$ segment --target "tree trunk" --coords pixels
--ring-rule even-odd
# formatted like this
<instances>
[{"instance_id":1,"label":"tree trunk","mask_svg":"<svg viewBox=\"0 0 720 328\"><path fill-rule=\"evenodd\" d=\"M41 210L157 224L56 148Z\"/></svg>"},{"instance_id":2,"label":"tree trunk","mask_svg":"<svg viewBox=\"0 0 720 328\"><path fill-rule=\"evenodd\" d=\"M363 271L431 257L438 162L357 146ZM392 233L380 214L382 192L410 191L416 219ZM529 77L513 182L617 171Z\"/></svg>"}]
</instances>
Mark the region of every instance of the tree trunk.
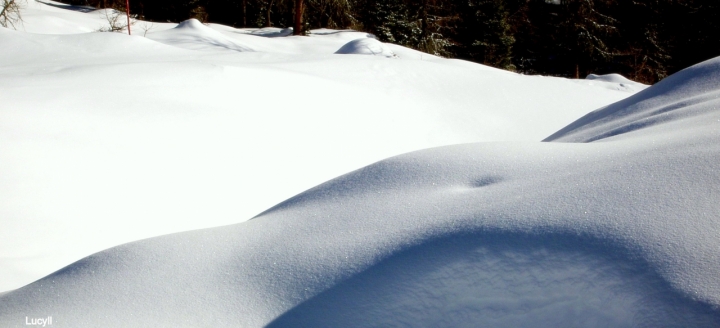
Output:
<instances>
[{"instance_id":1,"label":"tree trunk","mask_svg":"<svg viewBox=\"0 0 720 328\"><path fill-rule=\"evenodd\" d=\"M127 23L128 35L131 35L131 24L130 15L129 0L126 0L126 7Z\"/></svg>"},{"instance_id":2,"label":"tree trunk","mask_svg":"<svg viewBox=\"0 0 720 328\"><path fill-rule=\"evenodd\" d=\"M423 0L422 2L422 6L420 11L421 19L421 40L425 40L428 34L427 32L428 28L428 22L427 24L428 16L428 0Z\"/></svg>"},{"instance_id":3,"label":"tree trunk","mask_svg":"<svg viewBox=\"0 0 720 328\"><path fill-rule=\"evenodd\" d=\"M266 15L265 27L270 27L272 26L271 21L271 10L274 0L271 0L268 5L267 11L266 13L267 17Z\"/></svg>"},{"instance_id":4,"label":"tree trunk","mask_svg":"<svg viewBox=\"0 0 720 328\"><path fill-rule=\"evenodd\" d=\"M242 3L242 12L243 18L242 25L243 27L247 27L247 12L246 8L247 0L243 0Z\"/></svg>"},{"instance_id":5,"label":"tree trunk","mask_svg":"<svg viewBox=\"0 0 720 328\"><path fill-rule=\"evenodd\" d=\"M303 30L302 32L303 25L302 21L303 11L303 0L295 0L295 13L294 26L293 35L302 35Z\"/></svg>"}]
</instances>

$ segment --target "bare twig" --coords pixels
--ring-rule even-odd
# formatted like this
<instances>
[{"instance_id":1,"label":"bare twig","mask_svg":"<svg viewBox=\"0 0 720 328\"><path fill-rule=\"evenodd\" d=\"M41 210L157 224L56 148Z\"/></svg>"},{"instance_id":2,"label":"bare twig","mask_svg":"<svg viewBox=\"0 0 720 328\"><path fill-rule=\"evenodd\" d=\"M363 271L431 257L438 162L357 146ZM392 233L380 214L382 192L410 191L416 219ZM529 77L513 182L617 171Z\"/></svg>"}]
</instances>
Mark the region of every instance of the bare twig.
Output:
<instances>
[{"instance_id":1,"label":"bare twig","mask_svg":"<svg viewBox=\"0 0 720 328\"><path fill-rule=\"evenodd\" d=\"M104 9L101 15L108 23L108 27L102 27L97 30L99 32L124 32L128 25L125 21L124 17L125 14L121 12L114 9ZM133 25L137 22L133 18L130 24Z\"/></svg>"},{"instance_id":2,"label":"bare twig","mask_svg":"<svg viewBox=\"0 0 720 328\"><path fill-rule=\"evenodd\" d=\"M144 33L143 34L144 38L148 32L153 28L154 28L154 23L150 22L149 26L148 23L149 22L144 22L144 23L141 27Z\"/></svg>"},{"instance_id":3,"label":"bare twig","mask_svg":"<svg viewBox=\"0 0 720 328\"><path fill-rule=\"evenodd\" d=\"M22 4L15 0L0 0L0 5L2 5L2 9L0 12L0 25L7 28L12 27L10 28L17 29L15 24L22 23L22 18L21 14Z\"/></svg>"}]
</instances>

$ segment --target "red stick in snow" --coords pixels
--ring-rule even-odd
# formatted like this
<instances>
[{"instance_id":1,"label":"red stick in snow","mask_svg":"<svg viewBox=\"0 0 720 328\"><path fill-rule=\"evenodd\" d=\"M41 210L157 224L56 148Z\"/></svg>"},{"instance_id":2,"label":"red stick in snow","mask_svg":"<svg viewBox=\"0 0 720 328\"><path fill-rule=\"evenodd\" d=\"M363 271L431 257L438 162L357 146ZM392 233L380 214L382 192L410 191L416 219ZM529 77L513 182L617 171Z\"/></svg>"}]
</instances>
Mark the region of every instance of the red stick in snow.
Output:
<instances>
[{"instance_id":1,"label":"red stick in snow","mask_svg":"<svg viewBox=\"0 0 720 328\"><path fill-rule=\"evenodd\" d=\"M130 18L129 0L126 0L126 6L127 24L128 34L131 35Z\"/></svg>"}]
</instances>

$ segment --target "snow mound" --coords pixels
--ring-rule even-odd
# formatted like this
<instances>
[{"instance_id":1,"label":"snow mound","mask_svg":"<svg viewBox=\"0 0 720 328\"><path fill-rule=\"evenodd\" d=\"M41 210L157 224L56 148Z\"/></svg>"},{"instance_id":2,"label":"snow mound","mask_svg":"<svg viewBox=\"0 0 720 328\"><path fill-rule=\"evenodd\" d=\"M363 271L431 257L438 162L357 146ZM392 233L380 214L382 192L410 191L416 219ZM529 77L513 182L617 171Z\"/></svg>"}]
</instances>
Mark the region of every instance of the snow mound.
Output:
<instances>
[{"instance_id":1,"label":"snow mound","mask_svg":"<svg viewBox=\"0 0 720 328\"><path fill-rule=\"evenodd\" d=\"M304 302L273 321L268 327L501 327L684 327L711 327L713 321L707 312L672 299L681 297L665 285L657 275L625 258L608 255L608 249L587 246L575 251L576 244L567 240L498 234L459 234L410 248L335 286Z\"/></svg>"},{"instance_id":2,"label":"snow mound","mask_svg":"<svg viewBox=\"0 0 720 328\"><path fill-rule=\"evenodd\" d=\"M198 20L193 18L194 19L189 19L179 23L175 28L178 29L183 29L199 31L207 31L209 28L203 24Z\"/></svg>"},{"instance_id":3,"label":"snow mound","mask_svg":"<svg viewBox=\"0 0 720 328\"><path fill-rule=\"evenodd\" d=\"M245 52L254 51L251 47L236 40L232 40L221 33L203 24L196 19L189 19L178 24L175 28L156 32L149 32L145 37L162 43L174 46L193 50L212 51L218 51L227 50L239 52Z\"/></svg>"},{"instance_id":4,"label":"snow mound","mask_svg":"<svg viewBox=\"0 0 720 328\"><path fill-rule=\"evenodd\" d=\"M256 37L225 26L210 25L226 38L258 51L241 53L234 51L205 52L184 49L187 38L177 37L182 33L211 34L196 21L181 28L169 23L149 24L148 36L175 36L179 45L161 43L140 36L117 33L88 33L68 35L41 35L0 28L0 117L0 174L5 178L0 185L0 216L4 222L0 234L0 291L22 287L86 256L123 243L176 232L237 223L315 185L390 156L431 147L481 141L538 141L595 108L629 96L623 92L576 84L561 78L524 76L463 61L443 59L387 44L402 60L386 60L382 57L333 55L355 32L280 38ZM85 17L90 14L54 7L35 17L45 22L59 11ZM88 26L97 27L101 17L92 13ZM26 25L47 33L55 31L51 26ZM145 32L139 25L132 30L137 34Z\"/></svg>"},{"instance_id":5,"label":"snow mound","mask_svg":"<svg viewBox=\"0 0 720 328\"><path fill-rule=\"evenodd\" d=\"M696 119L678 119L669 138L639 138L630 133L589 143L482 143L440 147L393 157L336 178L280 203L248 222L224 227L187 232L130 243L89 256L34 283L0 296L0 326L19 326L26 315L58 314L68 326L144 326L160 323L170 326L303 326L320 327L353 326L439 326L546 327L569 326L600 327L717 327L720 323L720 218L720 161L720 136L715 129L698 128ZM641 99L688 104L716 87L719 69L716 59L682 72L662 88L650 88ZM718 115L720 108L714 100L704 103L706 115ZM627 110L643 111L637 105Z\"/></svg>"},{"instance_id":6,"label":"snow mound","mask_svg":"<svg viewBox=\"0 0 720 328\"><path fill-rule=\"evenodd\" d=\"M579 119L546 139L546 141L587 142L632 133L632 135L662 135L666 137L674 134L681 126L692 125L695 131L703 130L709 133L717 133L720 129L720 113L717 109L720 104L720 56L698 64L683 70L663 80L657 84L623 100L592 112Z\"/></svg>"},{"instance_id":7,"label":"snow mound","mask_svg":"<svg viewBox=\"0 0 720 328\"><path fill-rule=\"evenodd\" d=\"M395 53L392 52L386 45L379 41L373 38L361 38L349 42L344 45L338 50L334 53L339 54L356 54L367 55L382 56L390 58L396 57Z\"/></svg>"},{"instance_id":8,"label":"snow mound","mask_svg":"<svg viewBox=\"0 0 720 328\"><path fill-rule=\"evenodd\" d=\"M353 30L342 30L326 29L314 29L309 31L309 37L319 37L341 41L348 42L364 38L371 38L375 39L376 37L373 35L365 32L361 32Z\"/></svg>"},{"instance_id":9,"label":"snow mound","mask_svg":"<svg viewBox=\"0 0 720 328\"><path fill-rule=\"evenodd\" d=\"M713 327L720 323L717 306L717 226L712 215L683 218L684 213L716 213L717 205L685 203L697 194L686 194L677 202L676 194L700 181L685 173L670 179L671 192L638 194L639 190L662 188L665 182L639 184L646 175L659 174L682 167L696 173L700 162L684 165L677 161L688 153L645 159L641 153L619 154L608 146L584 150L564 143L533 151L530 147L501 145L473 145L442 148L396 157L321 185L248 222L233 226L178 234L125 245L86 258L35 283L2 296L0 322L7 327L26 313L61 313L68 326L95 326L111 315L124 319L115 326L142 326L159 321L171 326L230 324L234 326L378 326L395 325L446 326L467 325L555 327L570 324L594 327ZM634 166L660 162L672 163L618 176L619 166L606 167L608 159ZM703 189L720 181L717 176L703 183ZM681 279L689 273L700 274L696 278Z\"/></svg>"},{"instance_id":10,"label":"snow mound","mask_svg":"<svg viewBox=\"0 0 720 328\"><path fill-rule=\"evenodd\" d=\"M275 37L282 37L289 36L293 34L293 28L282 28L270 27L260 28L262 29L253 30L250 34L252 35L272 38Z\"/></svg>"},{"instance_id":11,"label":"snow mound","mask_svg":"<svg viewBox=\"0 0 720 328\"><path fill-rule=\"evenodd\" d=\"M609 82L615 83L632 84L637 84L637 82L630 80L619 74L613 73L611 74L599 75L593 74L589 74L586 78L587 80L591 80Z\"/></svg>"},{"instance_id":12,"label":"snow mound","mask_svg":"<svg viewBox=\"0 0 720 328\"><path fill-rule=\"evenodd\" d=\"M584 79L573 79L572 82L579 84L605 88L611 90L628 92L632 93L636 93L648 87L647 85L630 80L618 74L612 74L602 75L590 74Z\"/></svg>"}]
</instances>

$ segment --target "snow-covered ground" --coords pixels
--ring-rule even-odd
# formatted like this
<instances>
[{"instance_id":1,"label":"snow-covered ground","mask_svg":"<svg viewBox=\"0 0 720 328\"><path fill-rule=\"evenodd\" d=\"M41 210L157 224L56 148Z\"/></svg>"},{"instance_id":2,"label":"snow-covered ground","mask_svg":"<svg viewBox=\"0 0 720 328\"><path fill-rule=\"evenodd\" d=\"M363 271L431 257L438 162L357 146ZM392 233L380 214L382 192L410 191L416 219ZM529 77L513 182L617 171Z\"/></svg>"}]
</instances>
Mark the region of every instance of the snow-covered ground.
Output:
<instances>
[{"instance_id":1,"label":"snow-covered ground","mask_svg":"<svg viewBox=\"0 0 720 328\"><path fill-rule=\"evenodd\" d=\"M720 59L702 63L649 88L612 74L579 80L519 75L463 61L443 59L374 40L364 32L317 30L307 37L292 37L283 29L237 29L189 20L178 24L137 22L135 36L91 32L102 27L102 12L47 2L30 1L20 31L0 29L0 265L0 321L0 326L24 326L26 318L53 317L54 326L342 326L521 326L714 327L720 324L720 205L716 204L720 191Z\"/></svg>"}]
</instances>

